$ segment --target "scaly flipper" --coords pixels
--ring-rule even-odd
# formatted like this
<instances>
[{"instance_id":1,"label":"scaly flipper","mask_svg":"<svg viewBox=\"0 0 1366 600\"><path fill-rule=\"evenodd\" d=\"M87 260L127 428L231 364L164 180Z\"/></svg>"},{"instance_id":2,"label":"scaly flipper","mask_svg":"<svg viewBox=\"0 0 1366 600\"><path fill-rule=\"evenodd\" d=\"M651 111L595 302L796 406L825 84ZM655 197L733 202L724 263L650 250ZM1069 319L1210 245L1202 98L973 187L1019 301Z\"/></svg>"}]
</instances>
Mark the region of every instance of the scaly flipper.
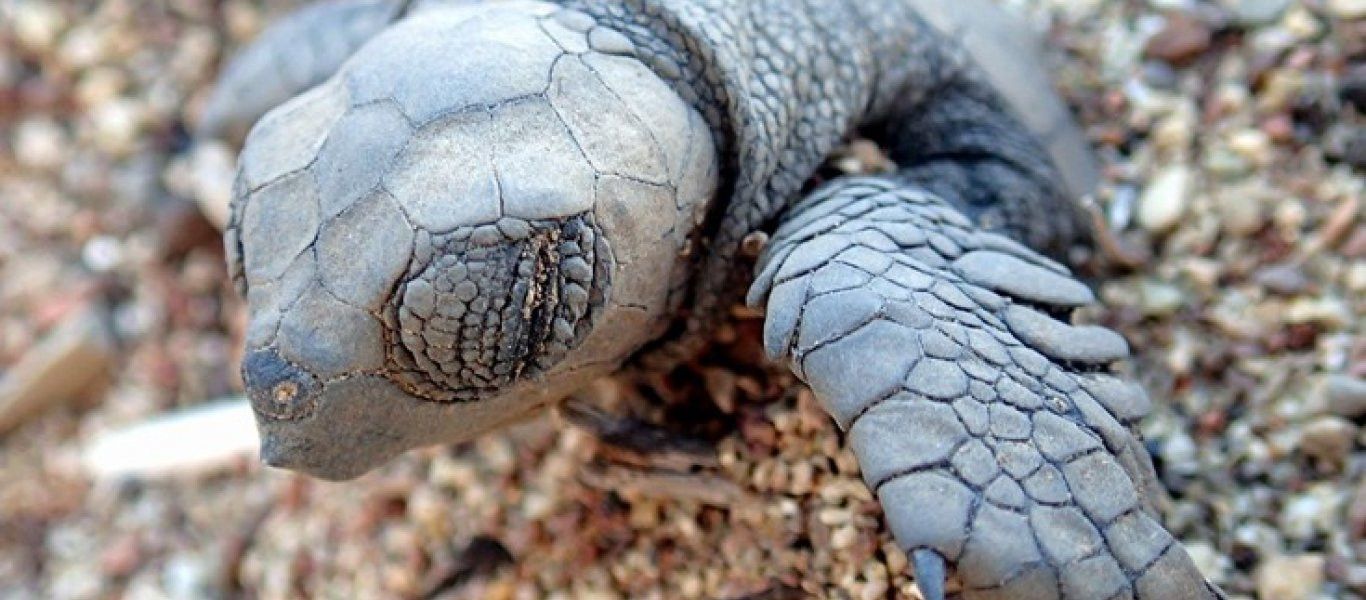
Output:
<instances>
[{"instance_id":1,"label":"scaly flipper","mask_svg":"<svg viewBox=\"0 0 1366 600\"><path fill-rule=\"evenodd\" d=\"M1131 428L1149 407L1142 389L1102 372L1106 365L1129 354L1121 336L1101 327L1070 324L1058 317L1093 301L1092 293L1059 265L1002 236L981 230L946 202L902 180L849 177L828 185L795 205L765 251L748 303L766 309L765 347L774 359L787 358L848 435L869 486L877 493L896 538L909 553L929 599L943 598L944 560L955 567L967 600L1133 598L1159 600L1217 598L1180 545L1159 523L1147 500L1157 485L1148 456Z\"/></svg>"}]
</instances>

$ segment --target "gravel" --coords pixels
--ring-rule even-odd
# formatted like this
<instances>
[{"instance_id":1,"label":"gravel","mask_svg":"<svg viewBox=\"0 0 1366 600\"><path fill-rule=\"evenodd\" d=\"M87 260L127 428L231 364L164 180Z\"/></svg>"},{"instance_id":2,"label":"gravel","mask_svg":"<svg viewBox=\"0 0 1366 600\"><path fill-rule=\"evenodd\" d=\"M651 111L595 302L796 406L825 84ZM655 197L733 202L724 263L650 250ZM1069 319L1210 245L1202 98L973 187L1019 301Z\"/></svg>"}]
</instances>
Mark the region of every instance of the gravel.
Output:
<instances>
[{"instance_id":1,"label":"gravel","mask_svg":"<svg viewBox=\"0 0 1366 600\"><path fill-rule=\"evenodd\" d=\"M122 431L164 431L156 425L241 393L236 371L244 311L226 279L216 227L232 165L230 150L189 140L219 60L291 4L243 0L0 0L0 391L30 400L0 443L0 598L196 597L671 598L918 598L918 593L842 438L805 388L761 357L760 320L742 310L717 330L710 354L668 376L601 381L579 398L703 442L716 453L691 471L626 468L585 433L551 414L466 445L419 450L354 483L330 484L264 468L232 446L216 459L158 473L90 470L82 451ZM1112 228L1110 251L1093 258L1100 307L1085 310L1084 320L1117 328L1137 355L1125 366L1154 398L1154 413L1142 426L1170 497L1162 511L1204 572L1236 598L1366 598L1366 446L1366 220L1362 206L1366 122L1360 108L1366 62L1366 3L1355 0L1002 0L1024 10L1055 43L1057 80L1106 164L1106 181L1095 197ZM81 363L112 366L108 384L89 390ZM873 163L857 146L840 165ZM101 315L108 330L81 328L91 314Z\"/></svg>"}]
</instances>

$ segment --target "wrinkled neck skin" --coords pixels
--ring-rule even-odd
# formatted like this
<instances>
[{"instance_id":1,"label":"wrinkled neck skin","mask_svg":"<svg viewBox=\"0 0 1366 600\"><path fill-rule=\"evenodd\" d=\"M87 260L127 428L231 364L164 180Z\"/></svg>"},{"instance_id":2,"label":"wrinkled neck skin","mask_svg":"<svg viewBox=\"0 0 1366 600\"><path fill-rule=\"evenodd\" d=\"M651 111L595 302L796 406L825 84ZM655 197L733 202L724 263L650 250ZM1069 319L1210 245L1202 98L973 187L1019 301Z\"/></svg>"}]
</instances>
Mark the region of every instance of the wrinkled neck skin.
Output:
<instances>
[{"instance_id":1,"label":"wrinkled neck skin","mask_svg":"<svg viewBox=\"0 0 1366 600\"><path fill-rule=\"evenodd\" d=\"M1065 189L1051 161L1087 155L1082 138L1035 131L1058 139L1058 149L1044 148L1019 125L1011 105L984 82L968 54L950 32L942 32L922 19L921 12L936 13L938 0L567 0L563 4L588 13L633 41L642 59L705 117L713 130L722 160L721 190L702 231L707 251L698 255L687 303L689 311L664 338L651 344L641 363L663 370L695 354L707 338L706 332L742 295L751 272L739 257L741 241L753 231L770 231L832 151L855 130L886 147L906 178L921 184L933 179L933 191L990 230L999 231L1058 258L1089 239L1089 223L1072 198L1081 191ZM1013 180L986 182L947 170L943 164L984 160L1003 164ZM1012 100L1027 112L1054 100L1047 91ZM1037 76L1038 70L1026 56L1020 76ZM1047 79L1043 77L1011 88L1038 87Z\"/></svg>"},{"instance_id":2,"label":"wrinkled neck skin","mask_svg":"<svg viewBox=\"0 0 1366 600\"><path fill-rule=\"evenodd\" d=\"M718 176L711 134L701 116L633 55L630 42L583 15L538 2L501 2L430 9L394 25L365 45L327 82L271 112L251 131L242 155L227 243L235 279L248 300L251 315L243 377L258 418L265 462L333 480L355 477L412 447L464 440L519 419L610 372L668 325L681 302L693 233L715 191Z\"/></svg>"}]
</instances>

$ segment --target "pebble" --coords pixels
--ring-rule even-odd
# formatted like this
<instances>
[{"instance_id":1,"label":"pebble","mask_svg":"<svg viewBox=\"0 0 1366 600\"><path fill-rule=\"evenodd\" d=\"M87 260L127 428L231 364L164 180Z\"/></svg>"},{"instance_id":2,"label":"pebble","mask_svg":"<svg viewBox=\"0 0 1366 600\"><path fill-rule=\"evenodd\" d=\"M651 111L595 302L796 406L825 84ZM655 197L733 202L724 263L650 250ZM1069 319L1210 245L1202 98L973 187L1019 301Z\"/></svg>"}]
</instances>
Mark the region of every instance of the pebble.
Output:
<instances>
[{"instance_id":1,"label":"pebble","mask_svg":"<svg viewBox=\"0 0 1366 600\"><path fill-rule=\"evenodd\" d=\"M219 471L235 465L256 454L259 443L253 411L245 398L235 397L199 405L185 410L160 414L141 422L108 431L97 436L83 449L82 458L86 472L97 479L110 480L194 475Z\"/></svg>"},{"instance_id":2,"label":"pebble","mask_svg":"<svg viewBox=\"0 0 1366 600\"><path fill-rule=\"evenodd\" d=\"M144 554L141 542L136 535L124 535L106 547L101 551L99 561L101 570L105 576L119 578L126 577L134 573L140 567Z\"/></svg>"},{"instance_id":3,"label":"pebble","mask_svg":"<svg viewBox=\"0 0 1366 600\"><path fill-rule=\"evenodd\" d=\"M1353 419L1366 415L1366 380L1344 374L1331 374L1322 378L1319 389L1326 402L1328 409L1332 414L1349 419Z\"/></svg>"},{"instance_id":4,"label":"pebble","mask_svg":"<svg viewBox=\"0 0 1366 600\"><path fill-rule=\"evenodd\" d=\"M1183 543L1183 545L1198 569L1206 578L1216 583L1220 583L1225 580L1230 561L1210 543L1202 541Z\"/></svg>"},{"instance_id":5,"label":"pebble","mask_svg":"<svg viewBox=\"0 0 1366 600\"><path fill-rule=\"evenodd\" d=\"M192 181L192 195L206 218L220 229L225 228L229 219L230 205L233 181L235 177L236 159L234 153L220 142L207 142L196 147L191 157Z\"/></svg>"},{"instance_id":6,"label":"pebble","mask_svg":"<svg viewBox=\"0 0 1366 600\"><path fill-rule=\"evenodd\" d=\"M1343 282L1347 289L1354 293L1359 295L1366 294L1366 263L1360 262L1355 262L1348 266L1346 272L1343 276Z\"/></svg>"},{"instance_id":7,"label":"pebble","mask_svg":"<svg viewBox=\"0 0 1366 600\"><path fill-rule=\"evenodd\" d=\"M1252 235L1263 228L1267 220L1264 207L1258 192L1265 189L1266 181L1253 180L1249 185L1240 185L1227 188L1215 195L1215 207L1219 214L1219 224L1229 235L1243 237Z\"/></svg>"},{"instance_id":8,"label":"pebble","mask_svg":"<svg viewBox=\"0 0 1366 600\"><path fill-rule=\"evenodd\" d=\"M49 169L59 166L69 154L66 135L61 126L54 120L47 118L25 119L15 127L13 148L15 157L21 165L37 169Z\"/></svg>"},{"instance_id":9,"label":"pebble","mask_svg":"<svg viewBox=\"0 0 1366 600\"><path fill-rule=\"evenodd\" d=\"M96 235L87 241L82 248L82 263L95 272L104 273L114 270L124 261L124 253L123 246L117 238L107 235Z\"/></svg>"},{"instance_id":10,"label":"pebble","mask_svg":"<svg viewBox=\"0 0 1366 600\"><path fill-rule=\"evenodd\" d=\"M1208 26L1194 19L1179 15L1173 15L1167 19L1165 26L1149 39L1145 47L1145 54L1149 56L1179 65L1192 61L1208 49L1213 38Z\"/></svg>"},{"instance_id":11,"label":"pebble","mask_svg":"<svg viewBox=\"0 0 1366 600\"><path fill-rule=\"evenodd\" d=\"M1273 158L1272 147L1269 136L1263 131L1249 128L1235 132L1229 139L1229 145L1231 149L1253 165L1263 166L1269 164Z\"/></svg>"},{"instance_id":12,"label":"pebble","mask_svg":"<svg viewBox=\"0 0 1366 600\"><path fill-rule=\"evenodd\" d=\"M1366 537L1366 479L1357 483L1347 510L1348 537L1353 541L1359 541Z\"/></svg>"},{"instance_id":13,"label":"pebble","mask_svg":"<svg viewBox=\"0 0 1366 600\"><path fill-rule=\"evenodd\" d=\"M1194 0L1148 0L1148 5L1160 11L1190 11L1194 6Z\"/></svg>"},{"instance_id":14,"label":"pebble","mask_svg":"<svg viewBox=\"0 0 1366 600\"><path fill-rule=\"evenodd\" d=\"M1153 178L1139 199L1138 220L1139 224L1150 233L1157 234L1169 231L1179 223L1186 210L1189 199L1192 177L1191 169L1182 163L1166 167Z\"/></svg>"},{"instance_id":15,"label":"pebble","mask_svg":"<svg viewBox=\"0 0 1366 600\"><path fill-rule=\"evenodd\" d=\"M1299 448L1305 455L1337 468L1345 464L1354 447L1359 428L1351 422L1336 416L1323 416L1311 421L1303 428Z\"/></svg>"},{"instance_id":16,"label":"pebble","mask_svg":"<svg viewBox=\"0 0 1366 600\"><path fill-rule=\"evenodd\" d=\"M1310 287L1311 281L1299 265L1292 263L1282 263L1261 267L1252 277L1255 282L1268 290L1278 294L1291 295L1303 292Z\"/></svg>"},{"instance_id":17,"label":"pebble","mask_svg":"<svg viewBox=\"0 0 1366 600\"><path fill-rule=\"evenodd\" d=\"M1341 159L1346 163L1359 169L1366 169L1366 127L1347 127L1341 141Z\"/></svg>"},{"instance_id":18,"label":"pebble","mask_svg":"<svg viewBox=\"0 0 1366 600\"><path fill-rule=\"evenodd\" d=\"M92 111L93 129L93 140L100 149L112 155L121 156L132 152L141 132L141 109L137 103L131 100L120 99L101 105Z\"/></svg>"},{"instance_id":19,"label":"pebble","mask_svg":"<svg viewBox=\"0 0 1366 600\"><path fill-rule=\"evenodd\" d=\"M1328 0L1326 7L1333 16L1340 19L1355 19L1366 17L1366 0Z\"/></svg>"},{"instance_id":20,"label":"pebble","mask_svg":"<svg viewBox=\"0 0 1366 600\"><path fill-rule=\"evenodd\" d=\"M1173 314L1187 303L1187 297L1180 287L1170 283L1146 277L1139 286L1141 309L1145 315L1154 316L1165 316Z\"/></svg>"},{"instance_id":21,"label":"pebble","mask_svg":"<svg viewBox=\"0 0 1366 600\"><path fill-rule=\"evenodd\" d=\"M1288 600L1314 600L1322 591L1325 576L1324 571L1326 560L1322 554L1304 554L1300 555L1279 555L1267 558L1257 569L1256 584L1259 597L1265 599Z\"/></svg>"},{"instance_id":22,"label":"pebble","mask_svg":"<svg viewBox=\"0 0 1366 600\"><path fill-rule=\"evenodd\" d=\"M169 557L163 568L163 580L167 594L175 598L203 598L222 597L227 590L221 588L226 579L217 576L222 569L212 557L183 553Z\"/></svg>"},{"instance_id":23,"label":"pebble","mask_svg":"<svg viewBox=\"0 0 1366 600\"><path fill-rule=\"evenodd\" d=\"M1290 0L1236 0L1231 3L1232 14L1238 23L1247 26L1260 26L1272 23L1279 19L1286 10L1290 4ZM1231 4L1227 0L1224 4Z\"/></svg>"},{"instance_id":24,"label":"pebble","mask_svg":"<svg viewBox=\"0 0 1366 600\"><path fill-rule=\"evenodd\" d=\"M1193 109L1179 108L1157 123L1152 134L1153 144L1160 150L1164 152L1187 152L1189 148L1196 130L1196 119Z\"/></svg>"},{"instance_id":25,"label":"pebble","mask_svg":"<svg viewBox=\"0 0 1366 600\"><path fill-rule=\"evenodd\" d=\"M1342 99L1352 104L1359 113L1366 113L1366 61L1349 66L1341 79L1339 86L1339 94Z\"/></svg>"},{"instance_id":26,"label":"pebble","mask_svg":"<svg viewBox=\"0 0 1366 600\"><path fill-rule=\"evenodd\" d=\"M85 310L72 311L57 328L31 349L0 378L0 433L5 433L44 412L74 399L98 380L106 376L113 360L113 345L106 312L99 307L90 307Z\"/></svg>"},{"instance_id":27,"label":"pebble","mask_svg":"<svg viewBox=\"0 0 1366 600\"><path fill-rule=\"evenodd\" d=\"M1329 330L1335 330L1342 329L1355 321L1352 309L1342 299L1330 296L1318 298L1298 297L1290 302L1285 311L1283 321L1289 324L1314 324Z\"/></svg>"},{"instance_id":28,"label":"pebble","mask_svg":"<svg viewBox=\"0 0 1366 600\"><path fill-rule=\"evenodd\" d=\"M1179 83L1179 74L1168 62L1159 60L1144 61L1142 68L1142 77L1144 82L1156 89L1174 91Z\"/></svg>"},{"instance_id":29,"label":"pebble","mask_svg":"<svg viewBox=\"0 0 1366 600\"><path fill-rule=\"evenodd\" d=\"M14 7L12 29L19 42L28 49L37 53L50 51L55 41L67 24L64 16L58 7L52 3L37 1L18 2Z\"/></svg>"},{"instance_id":30,"label":"pebble","mask_svg":"<svg viewBox=\"0 0 1366 600\"><path fill-rule=\"evenodd\" d=\"M1349 258L1366 258L1366 223L1359 226L1347 236L1346 240L1341 247L1341 251L1344 257Z\"/></svg>"},{"instance_id":31,"label":"pebble","mask_svg":"<svg viewBox=\"0 0 1366 600\"><path fill-rule=\"evenodd\" d=\"M1323 23L1310 11L1303 6L1295 6L1286 15L1283 21L1286 29L1302 41L1310 40L1320 35L1324 28Z\"/></svg>"},{"instance_id":32,"label":"pebble","mask_svg":"<svg viewBox=\"0 0 1366 600\"><path fill-rule=\"evenodd\" d=\"M1285 499L1276 521L1279 530L1287 539L1301 543L1313 539L1328 528L1333 526L1333 521L1337 518L1334 512L1337 508L1334 498L1321 486L1317 486L1300 493L1289 496ZM1274 478L1279 476L1274 472L1269 475Z\"/></svg>"}]
</instances>

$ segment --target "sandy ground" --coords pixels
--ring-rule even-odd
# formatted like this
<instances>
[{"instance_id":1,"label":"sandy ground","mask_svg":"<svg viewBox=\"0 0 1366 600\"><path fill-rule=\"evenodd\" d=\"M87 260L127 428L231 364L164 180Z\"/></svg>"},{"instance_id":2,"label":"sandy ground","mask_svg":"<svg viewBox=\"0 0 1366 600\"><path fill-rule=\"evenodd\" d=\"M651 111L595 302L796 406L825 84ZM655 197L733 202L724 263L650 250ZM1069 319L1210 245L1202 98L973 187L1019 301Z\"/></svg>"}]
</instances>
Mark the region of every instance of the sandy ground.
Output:
<instances>
[{"instance_id":1,"label":"sandy ground","mask_svg":"<svg viewBox=\"0 0 1366 600\"><path fill-rule=\"evenodd\" d=\"M714 351L667 377L603 382L582 397L705 439L716 455L687 477L642 474L611 462L594 439L550 416L462 446L417 451L354 483L326 484L262 467L240 451L240 411L205 416L218 435L193 440L215 453L193 466L169 433L163 455L186 459L162 477L117 475L109 453L88 451L126 428L236 396L242 308L226 281L217 233L195 200L213 201L232 169L227 155L191 151L189 136L223 53L245 42L286 6L241 0L0 0L0 598L438 597L443 598L917 598L903 555L895 548L840 436L803 386L759 356L757 319L741 314L717 331ZM1098 202L1126 266L1097 274L1103 306L1086 317L1121 329L1138 354L1128 366L1158 402L1144 429L1159 472L1172 493L1165 517L1208 576L1237 598L1359 598L1366 594L1366 498L1361 423L1366 416L1366 225L1362 194L1366 146L1366 3L1348 0L1015 1L1055 43L1058 81L1107 167Z\"/></svg>"}]
</instances>

